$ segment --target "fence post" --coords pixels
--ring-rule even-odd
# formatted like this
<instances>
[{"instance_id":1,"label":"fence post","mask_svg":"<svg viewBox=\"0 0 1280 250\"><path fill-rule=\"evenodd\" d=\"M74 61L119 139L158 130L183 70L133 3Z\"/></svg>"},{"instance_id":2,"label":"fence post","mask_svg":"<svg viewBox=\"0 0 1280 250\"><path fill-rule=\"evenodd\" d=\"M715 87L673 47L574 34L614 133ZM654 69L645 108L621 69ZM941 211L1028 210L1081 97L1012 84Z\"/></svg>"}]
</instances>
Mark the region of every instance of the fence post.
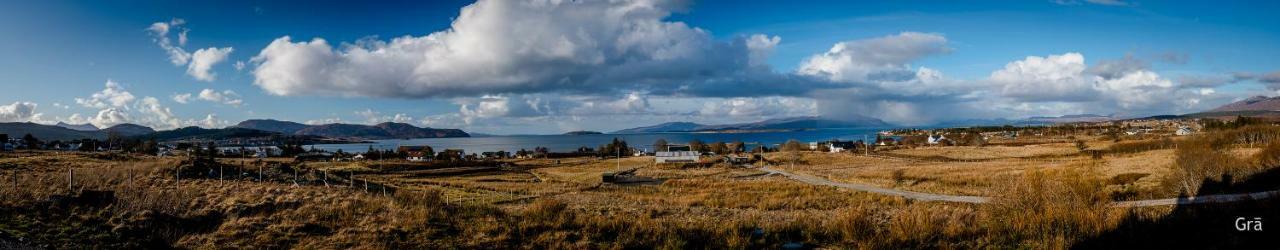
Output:
<instances>
[{"instance_id":1,"label":"fence post","mask_svg":"<svg viewBox=\"0 0 1280 250\"><path fill-rule=\"evenodd\" d=\"M368 184L369 186L367 179L366 180L362 180L364 183L364 190L367 194L368 190L368 186L369 188Z\"/></svg>"},{"instance_id":2,"label":"fence post","mask_svg":"<svg viewBox=\"0 0 1280 250\"><path fill-rule=\"evenodd\" d=\"M323 170L322 173L324 185L327 187L329 187L329 184L327 180L327 170Z\"/></svg>"},{"instance_id":3,"label":"fence post","mask_svg":"<svg viewBox=\"0 0 1280 250\"><path fill-rule=\"evenodd\" d=\"M259 166L259 176L258 181L260 182L264 181L263 176L263 167L261 166Z\"/></svg>"},{"instance_id":4,"label":"fence post","mask_svg":"<svg viewBox=\"0 0 1280 250\"><path fill-rule=\"evenodd\" d=\"M223 176L224 170L222 165L219 165L219 186L221 186L224 184L223 180Z\"/></svg>"},{"instance_id":5,"label":"fence post","mask_svg":"<svg viewBox=\"0 0 1280 250\"><path fill-rule=\"evenodd\" d=\"M70 167L68 169L68 191L72 193L74 193L74 188L73 190L74 182L74 169Z\"/></svg>"},{"instance_id":6,"label":"fence post","mask_svg":"<svg viewBox=\"0 0 1280 250\"><path fill-rule=\"evenodd\" d=\"M354 180L355 182L353 171L350 171L349 169L349 176L348 180L349 184L348 188L353 188L354 186Z\"/></svg>"}]
</instances>

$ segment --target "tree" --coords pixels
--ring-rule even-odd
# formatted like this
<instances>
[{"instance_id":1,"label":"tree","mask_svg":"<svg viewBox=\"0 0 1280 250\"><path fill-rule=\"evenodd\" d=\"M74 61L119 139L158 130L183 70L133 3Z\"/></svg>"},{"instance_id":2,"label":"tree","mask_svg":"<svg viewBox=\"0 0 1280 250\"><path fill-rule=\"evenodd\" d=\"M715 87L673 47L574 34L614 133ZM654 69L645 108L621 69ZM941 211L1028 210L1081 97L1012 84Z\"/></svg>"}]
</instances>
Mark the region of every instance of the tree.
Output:
<instances>
[{"instance_id":1,"label":"tree","mask_svg":"<svg viewBox=\"0 0 1280 250\"><path fill-rule=\"evenodd\" d=\"M739 141L734 141L728 145L728 150L732 153L736 153L745 152L745 145L743 142Z\"/></svg>"},{"instance_id":2,"label":"tree","mask_svg":"<svg viewBox=\"0 0 1280 250\"><path fill-rule=\"evenodd\" d=\"M701 141L697 139L693 139L688 142L691 151L701 152L705 152L706 150L706 145Z\"/></svg>"},{"instance_id":3,"label":"tree","mask_svg":"<svg viewBox=\"0 0 1280 250\"><path fill-rule=\"evenodd\" d=\"M665 139L659 138L661 139L656 140L654 144L655 152L666 152L667 150L668 143Z\"/></svg>"},{"instance_id":4,"label":"tree","mask_svg":"<svg viewBox=\"0 0 1280 250\"><path fill-rule=\"evenodd\" d=\"M719 155L728 154L729 150L726 144L722 142L716 142L709 145L709 151Z\"/></svg>"},{"instance_id":5,"label":"tree","mask_svg":"<svg viewBox=\"0 0 1280 250\"><path fill-rule=\"evenodd\" d=\"M791 152L796 151L800 151L804 149L803 145L798 140L792 139L790 140L789 140L781 146L781 151L786 151Z\"/></svg>"},{"instance_id":6,"label":"tree","mask_svg":"<svg viewBox=\"0 0 1280 250\"><path fill-rule=\"evenodd\" d=\"M37 149L40 142L36 137L29 133L27 133L22 138L23 142L27 149Z\"/></svg>"}]
</instances>

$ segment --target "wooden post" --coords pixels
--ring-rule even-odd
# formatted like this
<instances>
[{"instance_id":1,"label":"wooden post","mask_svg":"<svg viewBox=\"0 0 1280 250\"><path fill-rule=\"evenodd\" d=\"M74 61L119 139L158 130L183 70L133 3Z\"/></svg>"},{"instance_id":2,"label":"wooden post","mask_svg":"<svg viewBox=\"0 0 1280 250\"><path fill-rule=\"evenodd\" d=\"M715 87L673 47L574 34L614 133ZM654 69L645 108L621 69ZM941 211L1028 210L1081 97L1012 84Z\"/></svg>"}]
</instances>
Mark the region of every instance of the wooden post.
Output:
<instances>
[{"instance_id":1,"label":"wooden post","mask_svg":"<svg viewBox=\"0 0 1280 250\"><path fill-rule=\"evenodd\" d=\"M325 171L322 171L323 179L323 181L326 187L329 187L329 184L327 180L327 170L323 170Z\"/></svg>"},{"instance_id":2,"label":"wooden post","mask_svg":"<svg viewBox=\"0 0 1280 250\"><path fill-rule=\"evenodd\" d=\"M74 188L73 190L74 182L74 169L72 168L68 168L68 191L74 193Z\"/></svg>"},{"instance_id":3,"label":"wooden post","mask_svg":"<svg viewBox=\"0 0 1280 250\"><path fill-rule=\"evenodd\" d=\"M382 196L387 196L386 187L385 185L382 185Z\"/></svg>"},{"instance_id":4,"label":"wooden post","mask_svg":"<svg viewBox=\"0 0 1280 250\"><path fill-rule=\"evenodd\" d=\"M354 180L355 182L353 171L350 171L349 169L349 179L348 177L349 186L347 187L352 188L354 185Z\"/></svg>"},{"instance_id":5,"label":"wooden post","mask_svg":"<svg viewBox=\"0 0 1280 250\"><path fill-rule=\"evenodd\" d=\"M368 190L368 183L367 178L366 180L362 180L364 183L364 190L367 194Z\"/></svg>"},{"instance_id":6,"label":"wooden post","mask_svg":"<svg viewBox=\"0 0 1280 250\"><path fill-rule=\"evenodd\" d=\"M259 176L258 181L260 182L264 180L263 177L263 167L261 166L259 166Z\"/></svg>"},{"instance_id":7,"label":"wooden post","mask_svg":"<svg viewBox=\"0 0 1280 250\"><path fill-rule=\"evenodd\" d=\"M223 174L224 170L222 165L219 165L219 184L221 187L224 183L223 180Z\"/></svg>"}]
</instances>

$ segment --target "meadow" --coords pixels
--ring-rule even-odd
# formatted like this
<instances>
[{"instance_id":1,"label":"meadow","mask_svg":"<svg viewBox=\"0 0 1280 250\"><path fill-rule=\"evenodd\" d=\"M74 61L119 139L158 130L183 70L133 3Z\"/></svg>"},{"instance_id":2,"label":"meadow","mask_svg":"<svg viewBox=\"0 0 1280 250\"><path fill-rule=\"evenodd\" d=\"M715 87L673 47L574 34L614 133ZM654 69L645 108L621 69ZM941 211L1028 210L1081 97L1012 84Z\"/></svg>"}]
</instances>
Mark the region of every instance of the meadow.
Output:
<instances>
[{"instance_id":1,"label":"meadow","mask_svg":"<svg viewBox=\"0 0 1280 250\"><path fill-rule=\"evenodd\" d=\"M450 248L664 249L783 248L1006 248L1189 247L1226 248L1275 243L1275 232L1239 233L1229 223L1236 216L1276 217L1280 203L1273 199L1235 203L1136 207L1113 207L1115 201L1272 190L1279 188L1280 127L1253 126L1184 137L1116 141L1100 137L1061 138L1022 145L919 147L857 153L767 152L763 164L654 165L652 157L539 159L513 159L474 164L422 164L388 161L295 163L287 159L245 160L40 151L8 152L0 162L0 246L28 246L46 248L275 248L337 249ZM921 192L991 197L991 202L980 204L923 201L810 184L762 171L760 165L845 182ZM600 178L604 173L635 169L636 182L606 183Z\"/></svg>"}]
</instances>

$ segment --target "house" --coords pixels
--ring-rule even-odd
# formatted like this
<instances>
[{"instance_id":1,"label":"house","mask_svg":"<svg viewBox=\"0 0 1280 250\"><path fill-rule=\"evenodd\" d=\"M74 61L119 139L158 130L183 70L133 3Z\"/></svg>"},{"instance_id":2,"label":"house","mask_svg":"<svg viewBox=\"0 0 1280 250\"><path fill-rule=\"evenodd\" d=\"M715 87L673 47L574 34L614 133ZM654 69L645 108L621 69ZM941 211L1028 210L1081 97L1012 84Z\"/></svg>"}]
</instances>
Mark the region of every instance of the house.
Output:
<instances>
[{"instance_id":1,"label":"house","mask_svg":"<svg viewBox=\"0 0 1280 250\"><path fill-rule=\"evenodd\" d=\"M436 159L447 160L453 161L454 160L458 160L458 161L466 159L467 157L464 150L460 149L447 149L441 152L436 155Z\"/></svg>"},{"instance_id":2,"label":"house","mask_svg":"<svg viewBox=\"0 0 1280 250\"><path fill-rule=\"evenodd\" d=\"M358 154L355 156L351 158L356 161L361 161L366 160L366 157L362 154Z\"/></svg>"},{"instance_id":3,"label":"house","mask_svg":"<svg viewBox=\"0 0 1280 250\"><path fill-rule=\"evenodd\" d=\"M930 135L927 140L928 145L929 144L936 144L943 143L943 141L947 139L943 135L939 134L937 135Z\"/></svg>"},{"instance_id":4,"label":"house","mask_svg":"<svg viewBox=\"0 0 1280 250\"><path fill-rule=\"evenodd\" d=\"M647 149L639 148L632 148L633 156L637 156L635 157L650 155L650 154L651 153L647 152Z\"/></svg>"},{"instance_id":5,"label":"house","mask_svg":"<svg viewBox=\"0 0 1280 250\"><path fill-rule=\"evenodd\" d=\"M1180 136L1184 136L1193 134L1194 132L1191 128L1187 127L1182 127L1175 131L1175 135Z\"/></svg>"},{"instance_id":6,"label":"house","mask_svg":"<svg viewBox=\"0 0 1280 250\"><path fill-rule=\"evenodd\" d=\"M667 151L665 152L656 152L655 156L655 163L693 163L698 161L701 154L699 152L691 151Z\"/></svg>"},{"instance_id":7,"label":"house","mask_svg":"<svg viewBox=\"0 0 1280 250\"><path fill-rule=\"evenodd\" d=\"M886 137L884 138L877 138L877 140L876 145L883 146L895 145L897 143L895 139L890 137Z\"/></svg>"},{"instance_id":8,"label":"house","mask_svg":"<svg viewBox=\"0 0 1280 250\"><path fill-rule=\"evenodd\" d=\"M817 150L819 147L819 142L809 142L809 150Z\"/></svg>"},{"instance_id":9,"label":"house","mask_svg":"<svg viewBox=\"0 0 1280 250\"><path fill-rule=\"evenodd\" d=\"M423 162L431 160L434 153L432 147L423 145L425 146L399 146L396 151L406 156L406 160L413 162Z\"/></svg>"},{"instance_id":10,"label":"house","mask_svg":"<svg viewBox=\"0 0 1280 250\"><path fill-rule=\"evenodd\" d=\"M842 141L834 140L829 143L829 153L837 153L856 149L858 143L853 141Z\"/></svg>"},{"instance_id":11,"label":"house","mask_svg":"<svg viewBox=\"0 0 1280 250\"><path fill-rule=\"evenodd\" d=\"M725 161L731 164L748 164L752 162L752 158L748 156L734 154L730 154L725 156Z\"/></svg>"}]
</instances>

